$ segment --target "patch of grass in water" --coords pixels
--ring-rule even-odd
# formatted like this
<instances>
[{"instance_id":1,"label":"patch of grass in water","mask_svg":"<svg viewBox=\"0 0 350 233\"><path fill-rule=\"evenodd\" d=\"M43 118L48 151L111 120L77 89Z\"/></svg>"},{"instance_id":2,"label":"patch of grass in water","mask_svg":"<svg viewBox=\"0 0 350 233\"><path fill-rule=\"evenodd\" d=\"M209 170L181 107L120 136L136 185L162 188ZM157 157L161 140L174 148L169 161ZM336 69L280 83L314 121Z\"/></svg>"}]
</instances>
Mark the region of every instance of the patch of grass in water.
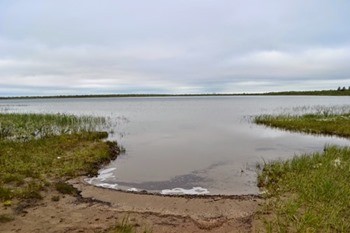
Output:
<instances>
[{"instance_id":1,"label":"patch of grass in water","mask_svg":"<svg viewBox=\"0 0 350 233\"><path fill-rule=\"evenodd\" d=\"M315 134L319 134L339 136L344 137L350 137L350 113L338 114L325 113L319 114L306 114L301 116L285 115L279 115L275 116L271 115L263 115L255 117L254 122L257 124L261 124L266 125L272 127L279 128L292 131L308 133Z\"/></svg>"},{"instance_id":2,"label":"patch of grass in water","mask_svg":"<svg viewBox=\"0 0 350 233\"><path fill-rule=\"evenodd\" d=\"M0 139L6 139L27 141L31 139L45 138L51 136L66 134L72 134L82 132L92 132L102 128L102 126L107 124L106 119L102 117L80 116L61 114L27 114L5 113L0 113Z\"/></svg>"}]
</instances>

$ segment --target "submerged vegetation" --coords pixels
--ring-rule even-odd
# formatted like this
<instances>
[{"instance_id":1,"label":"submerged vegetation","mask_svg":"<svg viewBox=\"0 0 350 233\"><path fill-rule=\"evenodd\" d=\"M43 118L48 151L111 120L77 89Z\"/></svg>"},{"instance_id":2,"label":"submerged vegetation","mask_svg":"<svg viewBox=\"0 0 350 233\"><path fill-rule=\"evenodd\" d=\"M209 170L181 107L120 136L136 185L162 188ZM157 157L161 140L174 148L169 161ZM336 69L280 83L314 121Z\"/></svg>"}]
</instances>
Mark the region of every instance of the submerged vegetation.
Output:
<instances>
[{"instance_id":1,"label":"submerged vegetation","mask_svg":"<svg viewBox=\"0 0 350 233\"><path fill-rule=\"evenodd\" d=\"M259 186L264 189L267 197L267 202L262 209L261 213L267 232L350 232L350 213L349 209L350 205L350 147L326 146L322 153L305 154L286 161L276 161L265 164L264 168L259 176L258 181ZM256 123L293 131L317 134L335 135L346 137L350 137L350 113L343 113L339 115L327 112L328 113L310 114L299 116L285 115L273 116L265 115L254 118Z\"/></svg>"},{"instance_id":2,"label":"submerged vegetation","mask_svg":"<svg viewBox=\"0 0 350 233\"><path fill-rule=\"evenodd\" d=\"M109 135L105 132L100 132L96 130L106 121L102 118L90 117L80 117L68 115L28 114L0 114L0 199L5 206L5 202L10 206L13 199L19 201L27 199L40 199L42 196L42 192L50 188L55 188L62 193L73 193L73 191L63 183L66 179L86 174L96 174L101 163L107 162L118 154L119 150L116 143L103 141Z\"/></svg>"}]
</instances>

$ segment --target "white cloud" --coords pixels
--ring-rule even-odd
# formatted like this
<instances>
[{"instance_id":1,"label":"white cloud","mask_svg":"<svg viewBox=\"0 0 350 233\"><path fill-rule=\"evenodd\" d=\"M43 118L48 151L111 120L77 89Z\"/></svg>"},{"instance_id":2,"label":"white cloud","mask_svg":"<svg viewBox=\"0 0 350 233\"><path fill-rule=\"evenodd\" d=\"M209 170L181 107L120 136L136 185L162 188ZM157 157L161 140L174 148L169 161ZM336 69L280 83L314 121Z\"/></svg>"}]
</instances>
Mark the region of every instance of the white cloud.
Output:
<instances>
[{"instance_id":1,"label":"white cloud","mask_svg":"<svg viewBox=\"0 0 350 233\"><path fill-rule=\"evenodd\" d=\"M272 77L287 78L296 77L294 78L303 77L309 78L316 77L321 78L327 75L335 75L342 74L346 75L350 74L348 63L350 60L350 46L343 46L345 47L327 48L314 48L297 51L285 51L267 50L254 52L230 59L224 66L227 68L232 68L232 74L247 75L254 75L259 76L259 74L264 75L269 75Z\"/></svg>"},{"instance_id":2,"label":"white cloud","mask_svg":"<svg viewBox=\"0 0 350 233\"><path fill-rule=\"evenodd\" d=\"M283 89L334 88L338 86L336 82L345 84L350 77L350 27L346 24L350 19L347 10L350 6L347 2L337 3L320 1L302 1L284 2L271 0L265 1L221 0L159 1L135 2L105 1L101 3L93 1L29 1L0 1L0 85L7 88L0 89L0 95L17 94L81 93L128 92L132 93L151 92L189 93L208 92L236 92L271 91Z\"/></svg>"},{"instance_id":3,"label":"white cloud","mask_svg":"<svg viewBox=\"0 0 350 233\"><path fill-rule=\"evenodd\" d=\"M234 60L233 63L235 63L243 65L258 65L277 66L282 64L286 64L290 63L293 59L291 55L285 52L277 51L274 50L270 51L261 51L252 53L245 56L240 57Z\"/></svg>"}]
</instances>

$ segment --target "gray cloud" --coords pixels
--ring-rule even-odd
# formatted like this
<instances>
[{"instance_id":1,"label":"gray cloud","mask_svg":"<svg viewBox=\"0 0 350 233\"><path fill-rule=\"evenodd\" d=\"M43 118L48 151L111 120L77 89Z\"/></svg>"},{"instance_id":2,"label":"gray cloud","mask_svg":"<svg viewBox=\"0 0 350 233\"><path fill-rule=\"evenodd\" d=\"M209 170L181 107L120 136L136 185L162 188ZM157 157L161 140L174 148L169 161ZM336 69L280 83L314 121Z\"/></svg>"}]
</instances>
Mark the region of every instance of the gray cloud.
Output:
<instances>
[{"instance_id":1,"label":"gray cloud","mask_svg":"<svg viewBox=\"0 0 350 233\"><path fill-rule=\"evenodd\" d=\"M287 90L327 89L349 84L350 78L350 29L347 25L350 19L347 10L350 6L347 1L264 1L194 0L166 1L162 0L140 1L38 1L0 1L0 95L30 95L116 93L152 93L253 92Z\"/></svg>"}]
</instances>

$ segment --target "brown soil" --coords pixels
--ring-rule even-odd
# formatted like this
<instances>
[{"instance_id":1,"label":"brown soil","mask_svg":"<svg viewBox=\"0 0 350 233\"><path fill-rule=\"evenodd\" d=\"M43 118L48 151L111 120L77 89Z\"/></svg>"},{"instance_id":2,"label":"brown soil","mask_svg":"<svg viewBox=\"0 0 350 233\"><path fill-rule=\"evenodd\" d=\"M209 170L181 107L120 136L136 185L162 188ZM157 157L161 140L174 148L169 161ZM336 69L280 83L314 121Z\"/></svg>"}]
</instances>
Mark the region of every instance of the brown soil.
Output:
<instances>
[{"instance_id":1,"label":"brown soil","mask_svg":"<svg viewBox=\"0 0 350 233\"><path fill-rule=\"evenodd\" d=\"M143 232L145 229L154 233L163 232L253 232L253 218L261 199L255 196L208 196L204 197L182 196L165 196L123 192L100 188L86 184L82 177L69 182L81 192L81 196L77 197L59 194L55 191L47 191L44 199L21 209L16 210L15 220L5 223L0 223L0 232L104 232L111 228L128 216L129 223L134 225L138 232ZM0 207L0 213L12 213L15 211L10 208ZM60 196L59 201L53 201L52 196Z\"/></svg>"}]
</instances>

